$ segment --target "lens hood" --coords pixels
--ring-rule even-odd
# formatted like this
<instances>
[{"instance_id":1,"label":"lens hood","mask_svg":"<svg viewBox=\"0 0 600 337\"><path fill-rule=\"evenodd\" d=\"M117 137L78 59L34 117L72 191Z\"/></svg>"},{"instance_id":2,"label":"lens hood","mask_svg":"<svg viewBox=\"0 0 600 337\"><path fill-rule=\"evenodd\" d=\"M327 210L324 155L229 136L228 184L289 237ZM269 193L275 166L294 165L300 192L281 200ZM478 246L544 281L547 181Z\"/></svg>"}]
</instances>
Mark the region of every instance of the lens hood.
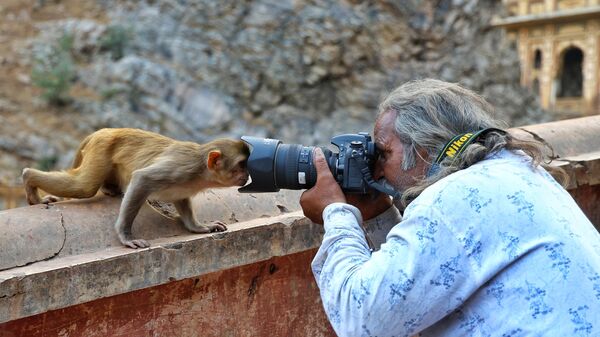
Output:
<instances>
[{"instance_id":1,"label":"lens hood","mask_svg":"<svg viewBox=\"0 0 600 337\"><path fill-rule=\"evenodd\" d=\"M250 155L247 162L247 168L251 175L251 183L237 190L242 193L263 192L278 192L280 189L276 186L276 182L274 178L274 174L275 164L274 159L276 154L277 148L281 141L276 139L261 138L246 136L242 136L241 139L250 146Z\"/></svg>"}]
</instances>

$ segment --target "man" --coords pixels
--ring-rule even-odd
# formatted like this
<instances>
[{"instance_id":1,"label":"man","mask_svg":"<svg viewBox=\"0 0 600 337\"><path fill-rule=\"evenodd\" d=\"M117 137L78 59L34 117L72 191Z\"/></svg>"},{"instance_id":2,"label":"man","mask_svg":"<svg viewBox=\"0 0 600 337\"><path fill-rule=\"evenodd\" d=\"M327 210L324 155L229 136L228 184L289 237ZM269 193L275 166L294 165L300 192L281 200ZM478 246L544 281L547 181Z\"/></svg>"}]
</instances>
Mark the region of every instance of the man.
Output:
<instances>
[{"instance_id":1,"label":"man","mask_svg":"<svg viewBox=\"0 0 600 337\"><path fill-rule=\"evenodd\" d=\"M374 139L381 155L376 164L374 178L384 178L402 193L402 201L406 206L402 220L392 228L378 251L370 250L361 225L363 218L381 223L378 216L390 206L389 198L380 197L375 200L345 196L331 175L319 149L314 152L319 179L314 187L303 194L301 204L306 215L315 222L324 222L325 232L323 242L312 264L326 313L339 336L478 336L600 336L600 236L566 191L547 172L560 173L554 169L541 167L542 153L537 143L518 139L500 130L488 114L491 108L481 97L457 85L434 80L412 81L396 89L382 102L374 130ZM435 162L439 153L451 147L450 140L458 140L485 129L458 153Z\"/></svg>"}]
</instances>

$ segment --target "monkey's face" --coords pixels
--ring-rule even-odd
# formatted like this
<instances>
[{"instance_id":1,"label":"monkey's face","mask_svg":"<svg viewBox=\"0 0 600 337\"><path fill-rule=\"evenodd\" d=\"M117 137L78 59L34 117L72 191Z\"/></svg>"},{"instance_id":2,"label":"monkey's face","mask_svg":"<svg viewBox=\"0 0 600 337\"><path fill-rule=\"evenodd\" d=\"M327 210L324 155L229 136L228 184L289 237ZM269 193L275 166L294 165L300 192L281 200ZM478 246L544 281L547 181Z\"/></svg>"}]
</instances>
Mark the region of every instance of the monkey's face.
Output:
<instances>
[{"instance_id":1,"label":"monkey's face","mask_svg":"<svg viewBox=\"0 0 600 337\"><path fill-rule=\"evenodd\" d=\"M230 181L232 186L244 186L247 182L249 178L249 174L247 168L247 159L245 159L237 162L233 167L230 172Z\"/></svg>"},{"instance_id":2,"label":"monkey's face","mask_svg":"<svg viewBox=\"0 0 600 337\"><path fill-rule=\"evenodd\" d=\"M248 147L243 141L221 140L218 148L209 152L207 160L207 168L212 174L212 181L222 186L244 186L247 182L249 178L249 174L247 170L247 160L249 156L249 151Z\"/></svg>"},{"instance_id":3,"label":"monkey's face","mask_svg":"<svg viewBox=\"0 0 600 337\"><path fill-rule=\"evenodd\" d=\"M222 162L218 166L222 166L222 168L213 171L213 174L216 181L223 186L244 186L247 182L249 178L249 174L246 166L247 162L247 158L241 158L234 161L228 165L226 165Z\"/></svg>"}]
</instances>

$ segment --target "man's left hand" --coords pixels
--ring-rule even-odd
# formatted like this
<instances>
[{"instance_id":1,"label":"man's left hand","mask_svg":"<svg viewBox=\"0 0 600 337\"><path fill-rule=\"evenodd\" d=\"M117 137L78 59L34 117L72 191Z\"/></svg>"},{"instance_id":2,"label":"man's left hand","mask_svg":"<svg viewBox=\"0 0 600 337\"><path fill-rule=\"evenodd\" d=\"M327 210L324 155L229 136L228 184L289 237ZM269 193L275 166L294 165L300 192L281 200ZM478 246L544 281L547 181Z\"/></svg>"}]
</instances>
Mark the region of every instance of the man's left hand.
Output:
<instances>
[{"instance_id":1,"label":"man's left hand","mask_svg":"<svg viewBox=\"0 0 600 337\"><path fill-rule=\"evenodd\" d=\"M338 183L332 175L322 151L318 146L313 150L313 160L317 173L317 180L314 187L302 193L300 200L300 204L303 210L305 216L315 223L323 224L322 212L330 204L337 202L346 203L346 198Z\"/></svg>"}]
</instances>

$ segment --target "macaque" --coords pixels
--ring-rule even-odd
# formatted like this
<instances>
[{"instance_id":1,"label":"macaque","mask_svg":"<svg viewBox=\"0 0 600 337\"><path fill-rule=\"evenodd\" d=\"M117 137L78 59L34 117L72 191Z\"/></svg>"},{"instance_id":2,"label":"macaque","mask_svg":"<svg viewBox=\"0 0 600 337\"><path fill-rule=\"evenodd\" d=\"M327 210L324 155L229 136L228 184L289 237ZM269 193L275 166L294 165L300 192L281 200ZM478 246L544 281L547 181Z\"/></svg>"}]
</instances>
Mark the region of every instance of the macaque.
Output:
<instances>
[{"instance_id":1,"label":"macaque","mask_svg":"<svg viewBox=\"0 0 600 337\"><path fill-rule=\"evenodd\" d=\"M86 198L94 196L100 188L104 194L116 196L124 193L115 227L120 241L125 245L132 248L150 247L146 240L132 238L132 224L143 203L148 199L172 202L179 213L178 220L190 231L196 233L204 233L227 230L226 225L218 221L208 225L199 224L192 209L190 197L207 188L225 187L245 185L248 179L246 164L249 153L249 147L241 140L219 139L203 144L179 141L154 133L137 129L110 129L106 128L95 132L84 139L78 148L71 170L56 172L44 172L30 168L24 168L22 176L29 205L58 201L57 197L76 198ZM50 194L42 199L38 194L38 188Z\"/></svg>"}]
</instances>

